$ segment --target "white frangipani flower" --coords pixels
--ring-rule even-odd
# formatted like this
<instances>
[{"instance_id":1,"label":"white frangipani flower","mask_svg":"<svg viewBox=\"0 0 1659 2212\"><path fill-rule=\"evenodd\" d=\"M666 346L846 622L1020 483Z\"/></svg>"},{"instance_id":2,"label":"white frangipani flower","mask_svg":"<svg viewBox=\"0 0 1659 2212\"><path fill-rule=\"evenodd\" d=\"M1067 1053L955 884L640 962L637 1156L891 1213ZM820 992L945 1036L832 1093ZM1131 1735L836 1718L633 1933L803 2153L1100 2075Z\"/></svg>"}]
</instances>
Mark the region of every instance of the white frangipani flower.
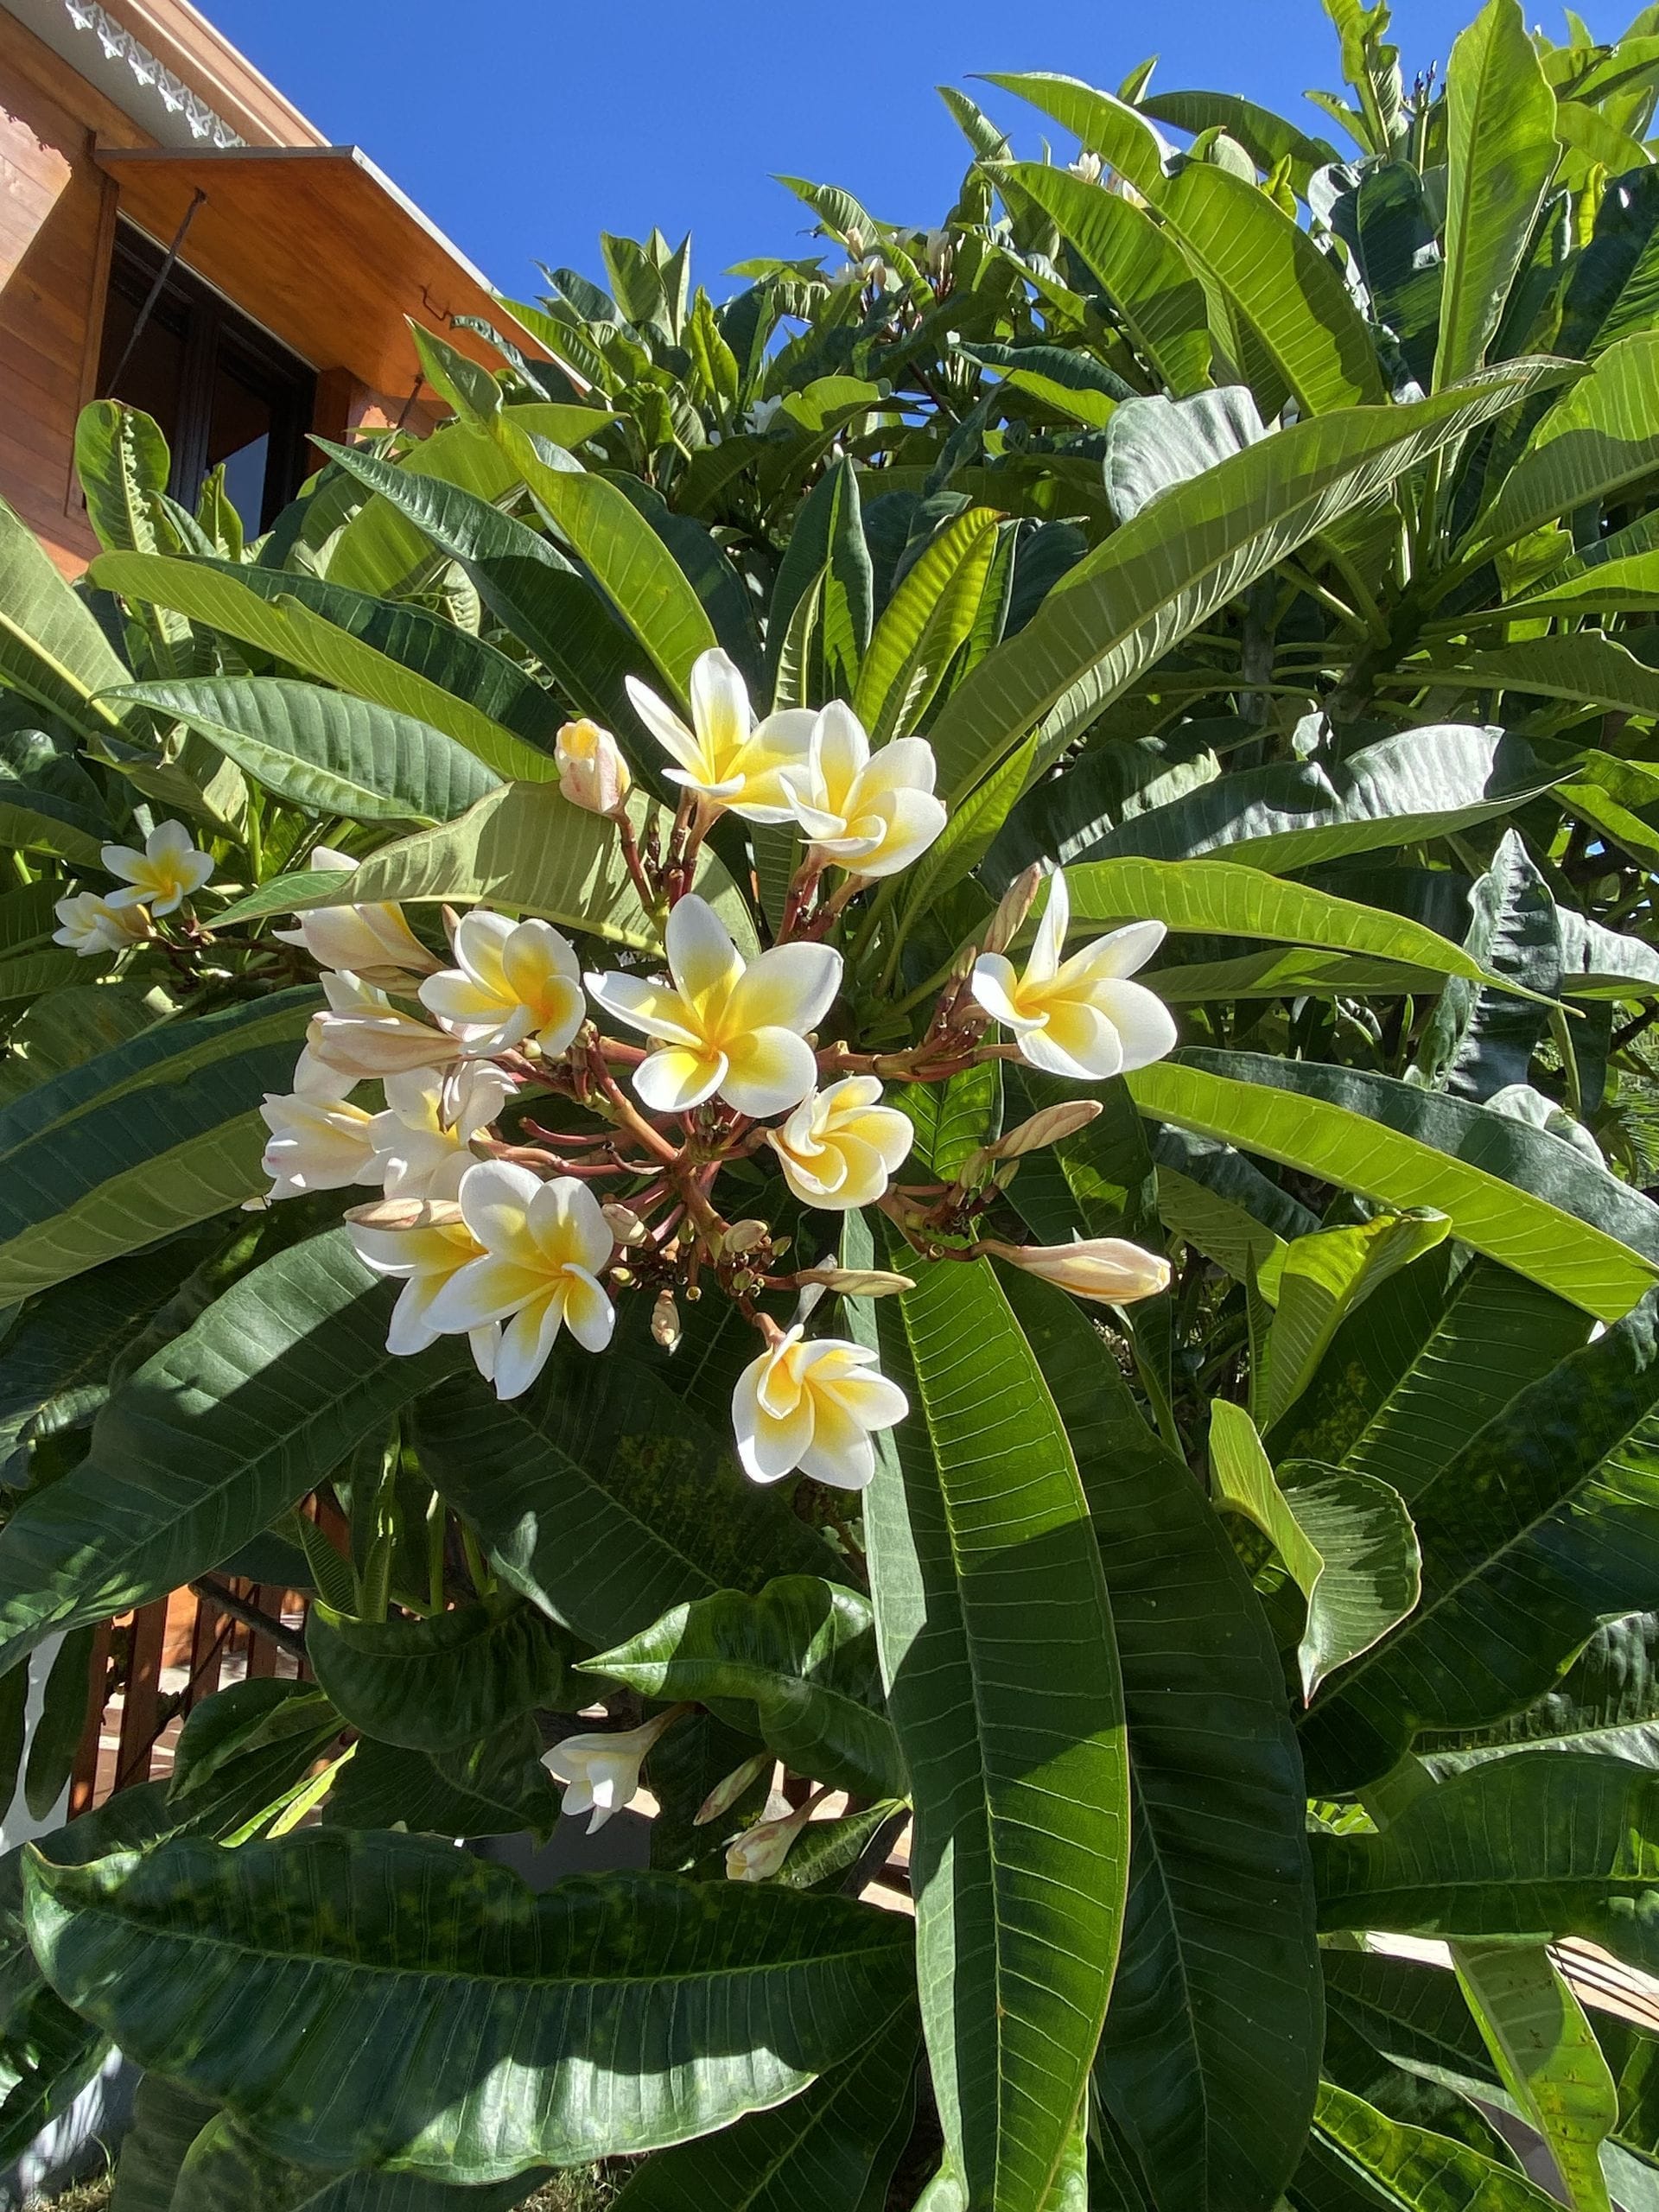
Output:
<instances>
[{"instance_id":1,"label":"white frangipani flower","mask_svg":"<svg viewBox=\"0 0 1659 2212\"><path fill-rule=\"evenodd\" d=\"M575 1734L567 1737L543 1753L542 1764L563 1787L563 1812L568 1817L590 1813L587 1833L592 1835L617 1812L626 1808L639 1792L641 1764L653 1745L685 1709L677 1706L631 1730Z\"/></svg>"},{"instance_id":2,"label":"white frangipani flower","mask_svg":"<svg viewBox=\"0 0 1659 2212\"><path fill-rule=\"evenodd\" d=\"M176 820L167 820L150 830L143 851L114 843L101 848L100 857L105 869L124 880L124 887L109 894L109 905L118 908L143 903L156 917L176 911L186 899L208 883L215 867L211 856L195 848L185 826Z\"/></svg>"},{"instance_id":3,"label":"white frangipani flower","mask_svg":"<svg viewBox=\"0 0 1659 2212\"><path fill-rule=\"evenodd\" d=\"M809 1477L836 1488L861 1491L872 1479L875 1464L873 1433L895 1425L909 1408L903 1391L873 1369L876 1353L848 1341L829 1337L806 1341L798 1325L743 1370L733 1395L733 1414L740 1462L752 1479L769 1484L798 1469Z\"/></svg>"},{"instance_id":4,"label":"white frangipani flower","mask_svg":"<svg viewBox=\"0 0 1659 2212\"><path fill-rule=\"evenodd\" d=\"M314 1016L308 1026L305 1048L296 1077L296 1090L309 1092L327 1079L315 1071L324 1068L362 1080L420 1068L444 1067L461 1056L465 1049L459 1040L395 1008L385 994L349 972L327 973L321 978L328 1009Z\"/></svg>"},{"instance_id":5,"label":"white frangipani flower","mask_svg":"<svg viewBox=\"0 0 1659 2212\"><path fill-rule=\"evenodd\" d=\"M815 717L810 709L782 709L756 725L743 676L722 649L710 648L696 659L689 682L693 727L689 729L675 711L632 676L626 678L629 697L641 721L677 765L664 772L670 779L696 792L708 807L728 810L753 823L776 823L791 819L791 798L782 780L783 771L805 761Z\"/></svg>"},{"instance_id":6,"label":"white frangipani flower","mask_svg":"<svg viewBox=\"0 0 1659 2212\"><path fill-rule=\"evenodd\" d=\"M1018 1267L1078 1297L1115 1305L1124 1305L1161 1294L1168 1286L1172 1271L1167 1259L1119 1238L1078 1239L1069 1244L1052 1246L1014 1246L998 1240L987 1240L985 1249L1007 1263Z\"/></svg>"},{"instance_id":7,"label":"white frangipani flower","mask_svg":"<svg viewBox=\"0 0 1659 2212\"><path fill-rule=\"evenodd\" d=\"M462 1065L448 1077L418 1069L385 1077L386 1110L372 1117L369 1135L386 1197L455 1198L462 1174L475 1162L469 1141L497 1117L512 1090L508 1077L493 1065L474 1062Z\"/></svg>"},{"instance_id":8,"label":"white frangipani flower","mask_svg":"<svg viewBox=\"0 0 1659 2212\"><path fill-rule=\"evenodd\" d=\"M556 735L555 753L561 793L568 801L587 810L606 817L616 815L627 798L632 786L632 777L613 734L589 719L584 718L563 724Z\"/></svg>"},{"instance_id":9,"label":"white frangipani flower","mask_svg":"<svg viewBox=\"0 0 1659 2212\"><path fill-rule=\"evenodd\" d=\"M1103 935L1067 958L1062 958L1070 918L1069 895L1063 872L1052 879L1049 899L1021 976L1003 954L983 953L974 965L971 988L977 1003L1010 1032L1024 1060L1045 1071L1076 1080L1100 1080L1144 1067L1173 1050L1178 1034L1167 1008L1150 989L1128 980L1154 953L1166 932L1160 921L1138 922Z\"/></svg>"},{"instance_id":10,"label":"white frangipani flower","mask_svg":"<svg viewBox=\"0 0 1659 2212\"><path fill-rule=\"evenodd\" d=\"M399 906L391 902L327 906L299 914L295 928L271 932L275 940L302 948L325 969L354 973L375 982L429 974L442 963L415 938ZM353 856L320 845L309 855L311 863L318 869L353 870L359 865Z\"/></svg>"},{"instance_id":11,"label":"white frangipani flower","mask_svg":"<svg viewBox=\"0 0 1659 2212\"><path fill-rule=\"evenodd\" d=\"M442 1289L431 1308L431 1324L442 1333L453 1333L504 1320L494 1379L499 1398L509 1401L529 1389L545 1363L563 1325L591 1353L604 1351L614 1328L614 1310L599 1277L613 1256L615 1240L590 1186L569 1176L543 1181L526 1167L503 1160L476 1163L460 1179L459 1204L463 1221L483 1250Z\"/></svg>"},{"instance_id":12,"label":"white frangipani flower","mask_svg":"<svg viewBox=\"0 0 1659 2212\"><path fill-rule=\"evenodd\" d=\"M905 1114L880 1104L883 1086L874 1077L849 1077L809 1096L780 1127L766 1133L790 1189L804 1204L823 1210L842 1211L878 1202L912 1147L915 1129Z\"/></svg>"},{"instance_id":13,"label":"white frangipani flower","mask_svg":"<svg viewBox=\"0 0 1659 2212\"><path fill-rule=\"evenodd\" d=\"M469 1052L486 1055L505 1052L532 1038L550 1058L565 1051L585 1017L580 965L575 949L561 932L540 918L519 921L480 907L463 916L453 933L456 966L428 976L418 989L421 1001Z\"/></svg>"},{"instance_id":14,"label":"white frangipani flower","mask_svg":"<svg viewBox=\"0 0 1659 2212\"><path fill-rule=\"evenodd\" d=\"M57 900L54 910L60 926L52 933L54 944L73 947L80 957L94 957L103 952L123 950L150 935L149 916L145 907L134 904L118 906L97 893L84 892Z\"/></svg>"},{"instance_id":15,"label":"white frangipani flower","mask_svg":"<svg viewBox=\"0 0 1659 2212\"><path fill-rule=\"evenodd\" d=\"M849 705L832 701L815 719L805 767L785 772L785 782L796 800L795 814L817 856L868 879L887 877L907 867L939 836L946 823L946 808L933 793L938 766L931 746L921 737L897 738L872 754L868 735Z\"/></svg>"},{"instance_id":16,"label":"white frangipani flower","mask_svg":"<svg viewBox=\"0 0 1659 2212\"><path fill-rule=\"evenodd\" d=\"M354 1078L337 1075L332 1096L314 1093L267 1094L259 1111L270 1134L261 1160L264 1171L272 1178L271 1201L358 1184L378 1184L381 1178L372 1135L374 1117L346 1099Z\"/></svg>"},{"instance_id":17,"label":"white frangipani flower","mask_svg":"<svg viewBox=\"0 0 1659 2212\"><path fill-rule=\"evenodd\" d=\"M443 1332L429 1319L434 1301L457 1274L482 1255L483 1249L452 1204L420 1206L411 1224L389 1228L347 1217L348 1232L359 1258L376 1274L404 1281L393 1309L385 1348L395 1356L412 1356L428 1349ZM493 1381L500 1331L493 1322L467 1331L474 1360L484 1379Z\"/></svg>"},{"instance_id":18,"label":"white frangipani flower","mask_svg":"<svg viewBox=\"0 0 1659 2212\"><path fill-rule=\"evenodd\" d=\"M798 1105L813 1087L817 1062L805 1038L827 1012L841 983L842 958L833 948L802 941L774 947L746 965L727 929L706 901L692 894L676 904L666 924L665 946L671 982L664 983L608 973L587 976L588 992L606 1012L649 1036L659 1046L633 1073L634 1090L647 1106L662 1112L683 1112L717 1094L741 1113L764 1119Z\"/></svg>"}]
</instances>

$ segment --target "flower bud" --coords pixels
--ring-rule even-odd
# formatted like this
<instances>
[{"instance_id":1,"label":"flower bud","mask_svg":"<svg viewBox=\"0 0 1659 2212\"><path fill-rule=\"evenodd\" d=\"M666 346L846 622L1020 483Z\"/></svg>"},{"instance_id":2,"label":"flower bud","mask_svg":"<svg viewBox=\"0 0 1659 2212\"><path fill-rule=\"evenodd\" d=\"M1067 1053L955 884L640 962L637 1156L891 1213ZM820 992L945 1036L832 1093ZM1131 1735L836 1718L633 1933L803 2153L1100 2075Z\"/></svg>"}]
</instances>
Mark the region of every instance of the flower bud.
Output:
<instances>
[{"instance_id":1,"label":"flower bud","mask_svg":"<svg viewBox=\"0 0 1659 2212\"><path fill-rule=\"evenodd\" d=\"M665 1288L659 1293L653 1306L651 1322L651 1331L653 1339L660 1347L672 1354L681 1342L682 1330L678 1309L672 1292Z\"/></svg>"},{"instance_id":2,"label":"flower bud","mask_svg":"<svg viewBox=\"0 0 1659 2212\"><path fill-rule=\"evenodd\" d=\"M802 1271L797 1279L801 1285L817 1284L844 1296L875 1297L900 1293L914 1288L914 1281L899 1274L879 1270L856 1270L831 1266Z\"/></svg>"},{"instance_id":3,"label":"flower bud","mask_svg":"<svg viewBox=\"0 0 1659 2212\"><path fill-rule=\"evenodd\" d=\"M725 1864L728 1879L760 1883L779 1872L798 1833L810 1816L816 1801L810 1800L786 1817L762 1821L747 1829L731 1844L726 1853Z\"/></svg>"},{"instance_id":4,"label":"flower bud","mask_svg":"<svg viewBox=\"0 0 1659 2212\"><path fill-rule=\"evenodd\" d=\"M619 1202L602 1204L601 1212L619 1245L626 1247L642 1243L647 1236L646 1225L632 1209Z\"/></svg>"},{"instance_id":5,"label":"flower bud","mask_svg":"<svg viewBox=\"0 0 1659 2212\"><path fill-rule=\"evenodd\" d=\"M1167 1288L1171 1272L1167 1260L1121 1238L1096 1238L1057 1246L1013 1246L998 1240L986 1240L982 1249L1004 1262L1034 1274L1077 1297L1122 1306L1159 1294Z\"/></svg>"},{"instance_id":6,"label":"flower bud","mask_svg":"<svg viewBox=\"0 0 1659 2212\"><path fill-rule=\"evenodd\" d=\"M1043 1109L984 1149L986 1160L1011 1160L1059 1141L1090 1123L1103 1109L1099 1101L1080 1099L1063 1102Z\"/></svg>"},{"instance_id":7,"label":"flower bud","mask_svg":"<svg viewBox=\"0 0 1659 2212\"><path fill-rule=\"evenodd\" d=\"M613 734L590 720L583 719L563 724L555 739L560 792L569 803L602 816L614 816L627 798L632 780Z\"/></svg>"},{"instance_id":8,"label":"flower bud","mask_svg":"<svg viewBox=\"0 0 1659 2212\"><path fill-rule=\"evenodd\" d=\"M1046 874L1041 863L1033 863L1018 876L1005 893L995 911L984 939L983 950L995 954L1004 952L1028 916Z\"/></svg>"},{"instance_id":9,"label":"flower bud","mask_svg":"<svg viewBox=\"0 0 1659 2212\"><path fill-rule=\"evenodd\" d=\"M459 1204L453 1200L423 1199L410 1197L378 1199L346 1210L345 1220L363 1227L389 1230L397 1230L454 1226L463 1219Z\"/></svg>"},{"instance_id":10,"label":"flower bud","mask_svg":"<svg viewBox=\"0 0 1659 2212\"><path fill-rule=\"evenodd\" d=\"M770 1233L769 1224L752 1217L733 1223L724 1234L721 1243L723 1252L734 1255L752 1250L766 1240Z\"/></svg>"},{"instance_id":11,"label":"flower bud","mask_svg":"<svg viewBox=\"0 0 1659 2212\"><path fill-rule=\"evenodd\" d=\"M746 1760L715 1786L694 1816L693 1826L704 1826L723 1816L742 1796L751 1786L770 1770L774 1762L771 1752L760 1752Z\"/></svg>"}]
</instances>

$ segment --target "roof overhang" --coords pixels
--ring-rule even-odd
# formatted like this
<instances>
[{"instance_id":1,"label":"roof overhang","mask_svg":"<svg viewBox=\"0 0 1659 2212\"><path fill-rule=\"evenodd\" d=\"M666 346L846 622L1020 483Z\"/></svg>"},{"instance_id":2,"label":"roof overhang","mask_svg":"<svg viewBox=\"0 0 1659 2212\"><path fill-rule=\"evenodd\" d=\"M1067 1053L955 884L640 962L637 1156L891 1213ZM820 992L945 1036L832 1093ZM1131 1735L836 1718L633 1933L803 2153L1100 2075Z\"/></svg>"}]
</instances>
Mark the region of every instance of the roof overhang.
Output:
<instances>
[{"instance_id":1,"label":"roof overhang","mask_svg":"<svg viewBox=\"0 0 1659 2212\"><path fill-rule=\"evenodd\" d=\"M201 194L179 258L320 372L341 367L374 391L394 397L415 389L421 368L405 318L445 331L451 343L488 366L500 365L489 346L469 332L448 327L455 315L486 320L530 358L545 360L546 350L497 302L485 277L356 147L134 149L99 146L94 158L118 186L120 212L165 247L172 243L198 192Z\"/></svg>"}]
</instances>

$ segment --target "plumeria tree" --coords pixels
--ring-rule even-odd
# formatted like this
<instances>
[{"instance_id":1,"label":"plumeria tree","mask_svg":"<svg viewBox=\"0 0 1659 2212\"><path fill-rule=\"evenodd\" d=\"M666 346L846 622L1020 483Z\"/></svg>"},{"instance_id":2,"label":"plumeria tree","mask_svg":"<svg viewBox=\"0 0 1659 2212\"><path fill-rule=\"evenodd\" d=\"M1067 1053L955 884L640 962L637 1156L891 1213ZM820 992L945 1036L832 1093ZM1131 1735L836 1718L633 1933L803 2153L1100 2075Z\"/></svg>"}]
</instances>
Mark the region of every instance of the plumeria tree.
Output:
<instances>
[{"instance_id":1,"label":"plumeria tree","mask_svg":"<svg viewBox=\"0 0 1659 2212\"><path fill-rule=\"evenodd\" d=\"M626 2209L1535 2212L1548 2198L1510 2148L1518 2120L1577 2212L1648 2204L1659 2164L1646 2028L1583 2003L1579 1941L1655 1972L1659 1218L1653 1202L1654 527L1653 23L1557 46L1497 0L1408 87L1383 10L1331 0L1349 91L1323 105L1347 152L1234 95L997 79L1067 135L1041 162L953 91L973 162L942 223L881 222L844 189L793 180L828 243L715 305L666 238L605 240L606 287L560 269L497 372L421 333L447 423L338 447L266 537L247 543L217 487L181 508L156 426L111 403L82 421L80 473L105 552L74 588L0 512L0 1721L25 1802L46 1818L73 1756L92 1634L187 1583L247 1612L232 1582L305 1592L304 1675L237 1683L190 1706L172 1768L0 1861L0 2141L15 2150L119 2046L146 2070L119 2205L505 2212L551 2170L603 2162ZM596 1870L534 1892L492 1855L587 1830Z\"/></svg>"}]
</instances>

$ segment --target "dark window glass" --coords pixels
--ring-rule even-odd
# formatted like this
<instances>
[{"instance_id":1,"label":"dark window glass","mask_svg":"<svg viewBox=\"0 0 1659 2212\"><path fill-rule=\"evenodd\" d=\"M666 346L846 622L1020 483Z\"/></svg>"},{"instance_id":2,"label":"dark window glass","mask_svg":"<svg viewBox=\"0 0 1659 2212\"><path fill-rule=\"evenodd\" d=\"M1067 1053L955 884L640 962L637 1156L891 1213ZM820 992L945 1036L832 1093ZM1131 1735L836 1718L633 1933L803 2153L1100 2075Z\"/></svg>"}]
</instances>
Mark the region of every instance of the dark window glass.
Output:
<instances>
[{"instance_id":1,"label":"dark window glass","mask_svg":"<svg viewBox=\"0 0 1659 2212\"><path fill-rule=\"evenodd\" d=\"M223 462L228 494L251 534L264 530L296 492L305 471L304 445L315 401L315 377L306 365L188 270L175 264L155 292L165 257L144 235L123 224L118 231L106 308L99 385L99 396L121 399L154 416L166 435L173 460L169 492L193 508L208 471Z\"/></svg>"}]
</instances>

